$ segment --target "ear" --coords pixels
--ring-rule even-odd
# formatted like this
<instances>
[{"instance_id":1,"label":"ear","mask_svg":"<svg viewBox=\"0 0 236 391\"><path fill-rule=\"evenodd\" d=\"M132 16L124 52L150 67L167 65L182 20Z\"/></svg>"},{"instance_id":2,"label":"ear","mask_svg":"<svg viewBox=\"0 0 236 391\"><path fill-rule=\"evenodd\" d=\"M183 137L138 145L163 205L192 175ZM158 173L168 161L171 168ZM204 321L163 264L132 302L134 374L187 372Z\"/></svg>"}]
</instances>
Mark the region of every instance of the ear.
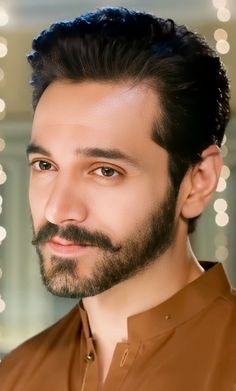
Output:
<instances>
[{"instance_id":1,"label":"ear","mask_svg":"<svg viewBox=\"0 0 236 391\"><path fill-rule=\"evenodd\" d=\"M221 156L219 147L212 145L203 151L201 156L202 160L187 173L183 181L183 187L184 197L182 205L181 213L183 217L187 219L199 216L203 211L210 201L212 196L216 189L220 175L221 170L223 162Z\"/></svg>"}]
</instances>

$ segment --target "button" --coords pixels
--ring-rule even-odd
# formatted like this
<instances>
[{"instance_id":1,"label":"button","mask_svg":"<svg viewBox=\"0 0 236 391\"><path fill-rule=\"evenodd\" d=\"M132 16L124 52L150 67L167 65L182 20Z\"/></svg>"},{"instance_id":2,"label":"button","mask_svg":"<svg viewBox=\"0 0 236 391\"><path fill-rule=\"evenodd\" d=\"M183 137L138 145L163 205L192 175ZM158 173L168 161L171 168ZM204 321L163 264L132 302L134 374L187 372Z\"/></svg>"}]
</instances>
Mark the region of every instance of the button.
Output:
<instances>
[{"instance_id":1,"label":"button","mask_svg":"<svg viewBox=\"0 0 236 391\"><path fill-rule=\"evenodd\" d=\"M171 319L171 315L170 314L166 314L165 316L165 320L167 320Z\"/></svg>"},{"instance_id":2,"label":"button","mask_svg":"<svg viewBox=\"0 0 236 391\"><path fill-rule=\"evenodd\" d=\"M86 356L86 361L89 362L93 362L94 360L94 354L95 353L91 352Z\"/></svg>"}]
</instances>

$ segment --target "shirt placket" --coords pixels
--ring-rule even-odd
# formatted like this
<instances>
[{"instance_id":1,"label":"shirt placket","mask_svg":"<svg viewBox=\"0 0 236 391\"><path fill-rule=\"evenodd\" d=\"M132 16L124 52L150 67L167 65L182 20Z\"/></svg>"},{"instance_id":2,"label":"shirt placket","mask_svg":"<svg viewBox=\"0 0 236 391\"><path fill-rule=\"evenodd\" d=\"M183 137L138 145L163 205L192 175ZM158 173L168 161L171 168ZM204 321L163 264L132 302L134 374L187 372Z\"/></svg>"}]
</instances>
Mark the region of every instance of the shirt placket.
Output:
<instances>
[{"instance_id":1,"label":"shirt placket","mask_svg":"<svg viewBox=\"0 0 236 391\"><path fill-rule=\"evenodd\" d=\"M87 341L87 351L83 359L84 359L85 365L83 376L82 383L80 391L95 391L97 390L98 382L98 367L97 358L94 346L94 342L92 338L88 338Z\"/></svg>"},{"instance_id":2,"label":"shirt placket","mask_svg":"<svg viewBox=\"0 0 236 391\"><path fill-rule=\"evenodd\" d=\"M118 343L114 352L111 364L109 369L108 374L103 387L103 391L117 391L121 389L122 385L132 366L134 362L138 352L140 344L137 341L132 343Z\"/></svg>"}]
</instances>

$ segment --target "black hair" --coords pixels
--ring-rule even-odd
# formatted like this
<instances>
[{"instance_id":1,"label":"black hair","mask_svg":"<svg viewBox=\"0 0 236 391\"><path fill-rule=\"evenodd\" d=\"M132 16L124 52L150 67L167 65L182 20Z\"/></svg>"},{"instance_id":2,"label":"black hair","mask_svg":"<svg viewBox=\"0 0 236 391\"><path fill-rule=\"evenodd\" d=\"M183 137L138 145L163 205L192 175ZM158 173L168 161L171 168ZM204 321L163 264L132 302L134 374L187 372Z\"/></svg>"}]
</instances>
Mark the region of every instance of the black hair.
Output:
<instances>
[{"instance_id":1,"label":"black hair","mask_svg":"<svg viewBox=\"0 0 236 391\"><path fill-rule=\"evenodd\" d=\"M150 14L121 7L107 7L83 15L71 21L65 21L53 24L48 30L44 30L33 42L32 49L28 56L28 60L32 67L33 103L34 110L40 98L47 86L56 80L66 79L78 82L89 80L98 81L111 81L115 82L128 81L147 83L158 95L161 105L162 118L160 122L155 121L152 131L152 138L169 152L169 167L170 177L177 196L181 182L189 167L200 161L202 151L211 144L221 145L225 129L230 116L229 101L229 84L224 67L215 51L209 47L204 38L182 26L175 24L173 20L159 18ZM189 220L189 232L193 232L196 218Z\"/></svg>"}]
</instances>

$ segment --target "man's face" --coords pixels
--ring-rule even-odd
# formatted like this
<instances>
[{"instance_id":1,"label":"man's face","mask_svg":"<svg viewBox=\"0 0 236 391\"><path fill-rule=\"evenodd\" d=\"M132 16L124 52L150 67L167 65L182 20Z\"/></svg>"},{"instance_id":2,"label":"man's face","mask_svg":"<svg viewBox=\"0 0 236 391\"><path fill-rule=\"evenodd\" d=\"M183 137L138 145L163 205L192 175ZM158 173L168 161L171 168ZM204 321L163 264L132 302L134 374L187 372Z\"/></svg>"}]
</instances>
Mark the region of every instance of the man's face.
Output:
<instances>
[{"instance_id":1,"label":"man's face","mask_svg":"<svg viewBox=\"0 0 236 391\"><path fill-rule=\"evenodd\" d=\"M40 260L43 279L49 290L58 295L74 297L84 297L98 294L125 280L131 278L162 256L174 241L176 201L169 181L168 170L168 153L151 140L151 131L154 119L158 119L158 99L152 91L141 85L133 87L124 84L91 82L76 83L61 81L54 83L47 88L40 100L35 113L29 156L31 166L30 199L34 230L34 240Z\"/></svg>"}]
</instances>

